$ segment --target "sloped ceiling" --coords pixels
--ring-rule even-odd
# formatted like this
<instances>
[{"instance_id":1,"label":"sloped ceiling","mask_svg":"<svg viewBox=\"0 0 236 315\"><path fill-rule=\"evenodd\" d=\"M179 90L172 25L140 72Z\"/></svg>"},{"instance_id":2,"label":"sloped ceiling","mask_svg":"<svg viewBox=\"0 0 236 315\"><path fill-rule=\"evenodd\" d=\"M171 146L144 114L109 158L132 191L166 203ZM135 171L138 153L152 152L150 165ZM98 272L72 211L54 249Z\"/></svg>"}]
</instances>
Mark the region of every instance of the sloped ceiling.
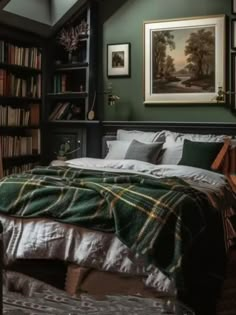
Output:
<instances>
[{"instance_id":1,"label":"sloped ceiling","mask_svg":"<svg viewBox=\"0 0 236 315\"><path fill-rule=\"evenodd\" d=\"M86 0L0 0L0 22L11 26L38 34L44 37L48 37L55 31L78 10L84 4Z\"/></svg>"}]
</instances>

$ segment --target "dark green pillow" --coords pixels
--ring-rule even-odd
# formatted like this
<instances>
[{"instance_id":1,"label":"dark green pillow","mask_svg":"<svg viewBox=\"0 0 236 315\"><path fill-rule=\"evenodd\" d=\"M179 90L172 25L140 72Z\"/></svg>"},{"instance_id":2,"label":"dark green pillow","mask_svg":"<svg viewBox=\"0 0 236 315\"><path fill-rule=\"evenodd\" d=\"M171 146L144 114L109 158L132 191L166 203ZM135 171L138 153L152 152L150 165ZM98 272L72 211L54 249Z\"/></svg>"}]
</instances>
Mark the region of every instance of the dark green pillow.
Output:
<instances>
[{"instance_id":1,"label":"dark green pillow","mask_svg":"<svg viewBox=\"0 0 236 315\"><path fill-rule=\"evenodd\" d=\"M162 148L163 143L157 142L152 143L148 144L140 142L136 140L133 140L130 145L126 153L125 158L126 159L132 159L136 160L143 161L155 164L157 160L159 154Z\"/></svg>"},{"instance_id":2,"label":"dark green pillow","mask_svg":"<svg viewBox=\"0 0 236 315\"><path fill-rule=\"evenodd\" d=\"M211 170L211 166L217 155L221 149L224 143L214 142L199 142L191 141L186 139L184 140L182 158L178 164L181 165L191 166L209 170Z\"/></svg>"}]
</instances>

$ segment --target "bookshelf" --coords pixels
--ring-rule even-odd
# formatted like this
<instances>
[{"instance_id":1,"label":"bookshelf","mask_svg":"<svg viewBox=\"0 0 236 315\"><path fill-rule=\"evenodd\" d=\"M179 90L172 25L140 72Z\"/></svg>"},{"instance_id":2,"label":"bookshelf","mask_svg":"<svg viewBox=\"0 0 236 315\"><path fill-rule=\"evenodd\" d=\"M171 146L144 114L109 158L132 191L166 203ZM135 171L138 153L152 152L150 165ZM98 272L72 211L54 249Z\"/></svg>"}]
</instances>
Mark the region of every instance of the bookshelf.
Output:
<instances>
[{"instance_id":1,"label":"bookshelf","mask_svg":"<svg viewBox=\"0 0 236 315\"><path fill-rule=\"evenodd\" d=\"M94 47L93 42L94 28L92 14L93 7L89 2L84 5L68 23L62 26L60 30L55 34L51 40L52 43L50 64L52 64L49 78L47 96L47 106L46 119L48 123L58 120L74 121L87 120L87 115L90 109L95 91L95 63L94 58L95 54L91 51ZM61 38L63 34L70 37L72 33L76 35L77 40L74 51L68 51L68 46L64 46Z\"/></svg>"},{"instance_id":2,"label":"bookshelf","mask_svg":"<svg viewBox=\"0 0 236 315\"><path fill-rule=\"evenodd\" d=\"M40 117L42 98L42 45L41 40L32 34L20 31L6 26L0 25L0 146L2 171L0 171L0 176L23 171L30 169L41 160L41 121Z\"/></svg>"},{"instance_id":3,"label":"bookshelf","mask_svg":"<svg viewBox=\"0 0 236 315\"><path fill-rule=\"evenodd\" d=\"M58 30L48 42L47 61L47 72L46 97L44 109L44 119L45 129L48 135L44 150L47 163L56 158L56 153L62 143L69 141L72 150L77 149L79 143L80 147L70 158L85 156L89 153L88 147L91 145L88 142L91 134L99 124L98 117L96 110L96 40L96 4L92 1L87 1L71 19ZM75 49L70 54L60 40L63 33L69 34L72 30L76 32L78 41ZM92 118L87 115L92 109L95 114Z\"/></svg>"}]
</instances>

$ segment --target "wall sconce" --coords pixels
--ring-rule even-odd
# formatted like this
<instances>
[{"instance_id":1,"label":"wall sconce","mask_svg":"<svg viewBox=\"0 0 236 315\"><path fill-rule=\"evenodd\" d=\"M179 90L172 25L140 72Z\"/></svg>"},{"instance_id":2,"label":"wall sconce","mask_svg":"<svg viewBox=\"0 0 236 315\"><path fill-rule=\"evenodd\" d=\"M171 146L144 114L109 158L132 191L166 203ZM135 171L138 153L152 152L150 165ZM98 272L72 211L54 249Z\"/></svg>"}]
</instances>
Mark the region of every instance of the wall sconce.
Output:
<instances>
[{"instance_id":1,"label":"wall sconce","mask_svg":"<svg viewBox=\"0 0 236 315\"><path fill-rule=\"evenodd\" d=\"M108 89L104 90L104 94L108 95L107 96L107 102L109 106L112 106L116 104L116 103L120 98L119 96L114 94L113 91L112 87L112 83L109 83L107 88Z\"/></svg>"},{"instance_id":2,"label":"wall sconce","mask_svg":"<svg viewBox=\"0 0 236 315\"><path fill-rule=\"evenodd\" d=\"M224 92L223 87L219 86L218 89L216 99L217 103L224 102L225 100L225 96L228 95L232 95L236 94L236 92L232 91L225 91Z\"/></svg>"},{"instance_id":3,"label":"wall sconce","mask_svg":"<svg viewBox=\"0 0 236 315\"><path fill-rule=\"evenodd\" d=\"M116 95L108 94L108 105L111 106L116 104L116 103L120 98L120 97Z\"/></svg>"}]
</instances>

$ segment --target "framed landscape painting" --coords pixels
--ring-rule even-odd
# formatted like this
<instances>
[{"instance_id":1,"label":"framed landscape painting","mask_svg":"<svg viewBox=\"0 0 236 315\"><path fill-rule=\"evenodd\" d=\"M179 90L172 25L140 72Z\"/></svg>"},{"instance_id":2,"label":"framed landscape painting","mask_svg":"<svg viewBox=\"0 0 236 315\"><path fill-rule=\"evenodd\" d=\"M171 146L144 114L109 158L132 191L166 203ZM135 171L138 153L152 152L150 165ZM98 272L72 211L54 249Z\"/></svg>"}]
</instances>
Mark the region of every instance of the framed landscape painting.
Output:
<instances>
[{"instance_id":1,"label":"framed landscape painting","mask_svg":"<svg viewBox=\"0 0 236 315\"><path fill-rule=\"evenodd\" d=\"M219 86L225 90L225 15L207 17L189 18L178 20L165 20L150 22L144 22L144 103L150 104L163 103L215 103Z\"/></svg>"}]
</instances>

